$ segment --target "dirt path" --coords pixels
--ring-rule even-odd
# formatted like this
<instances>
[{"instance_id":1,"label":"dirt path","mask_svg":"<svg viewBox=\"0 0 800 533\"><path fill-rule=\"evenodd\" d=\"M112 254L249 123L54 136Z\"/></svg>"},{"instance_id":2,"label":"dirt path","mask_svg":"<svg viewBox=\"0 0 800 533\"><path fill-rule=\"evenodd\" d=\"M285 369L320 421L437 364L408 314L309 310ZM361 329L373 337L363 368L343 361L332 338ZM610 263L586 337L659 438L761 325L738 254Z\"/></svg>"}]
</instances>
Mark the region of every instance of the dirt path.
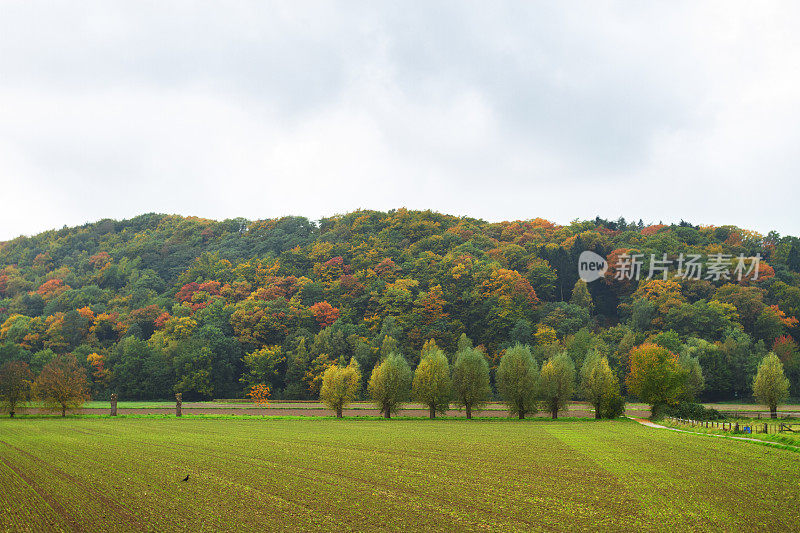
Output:
<instances>
[{"instance_id":1,"label":"dirt path","mask_svg":"<svg viewBox=\"0 0 800 533\"><path fill-rule=\"evenodd\" d=\"M725 435L692 431L669 427L655 423L647 419L640 418L628 417L644 426L657 429L664 429L677 432L704 436L711 437L715 437L738 440L753 442L764 445L773 446L788 447L800 452L800 448L761 439Z\"/></svg>"},{"instance_id":2,"label":"dirt path","mask_svg":"<svg viewBox=\"0 0 800 533\"><path fill-rule=\"evenodd\" d=\"M205 415L209 414L226 415L277 416L333 416L334 412L325 408L296 408L270 407L265 409L253 408L190 408L182 407L182 413L187 415L192 414ZM175 407L153 408L119 408L117 413L121 415L132 414L151 414L174 415ZM343 413L345 417L362 416L380 416L381 412L376 409L357 408L359 409L344 409ZM574 417L591 418L595 416L593 411L582 409L573 409L559 413L559 417ZM406 408L399 411L398 416L427 417L429 413L428 409ZM506 417L509 413L505 410L489 409L475 412L475 417ZM71 412L75 414L108 414L108 408L82 408ZM19 409L21 414L48 414L48 411L38 408ZM462 410L450 409L445 415L449 417L464 418L466 413ZM540 418L550 417L549 413L540 411L529 416ZM646 411L634 410L629 410L628 414L635 415L644 414Z\"/></svg>"}]
</instances>

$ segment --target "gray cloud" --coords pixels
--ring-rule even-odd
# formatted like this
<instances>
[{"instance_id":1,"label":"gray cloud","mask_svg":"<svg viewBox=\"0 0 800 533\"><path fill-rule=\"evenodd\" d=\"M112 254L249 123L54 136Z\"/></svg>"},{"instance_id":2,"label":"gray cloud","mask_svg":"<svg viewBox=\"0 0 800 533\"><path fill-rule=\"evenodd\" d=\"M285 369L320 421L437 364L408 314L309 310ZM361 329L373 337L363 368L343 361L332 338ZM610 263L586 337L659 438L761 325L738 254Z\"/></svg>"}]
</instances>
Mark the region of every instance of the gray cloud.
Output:
<instances>
[{"instance_id":1,"label":"gray cloud","mask_svg":"<svg viewBox=\"0 0 800 533\"><path fill-rule=\"evenodd\" d=\"M739 225L765 231L800 234L796 205L800 164L800 37L795 33L799 9L792 3L619 4L594 2L558 4L512 2L298 3L81 3L12 2L4 4L0 27L0 180L4 194L0 219L0 239L107 217L120 218L154 210L219 218L242 216L254 218L299 214L313 218L358 208L428 208L498 220L542 216L560 222L599 216Z\"/></svg>"}]
</instances>

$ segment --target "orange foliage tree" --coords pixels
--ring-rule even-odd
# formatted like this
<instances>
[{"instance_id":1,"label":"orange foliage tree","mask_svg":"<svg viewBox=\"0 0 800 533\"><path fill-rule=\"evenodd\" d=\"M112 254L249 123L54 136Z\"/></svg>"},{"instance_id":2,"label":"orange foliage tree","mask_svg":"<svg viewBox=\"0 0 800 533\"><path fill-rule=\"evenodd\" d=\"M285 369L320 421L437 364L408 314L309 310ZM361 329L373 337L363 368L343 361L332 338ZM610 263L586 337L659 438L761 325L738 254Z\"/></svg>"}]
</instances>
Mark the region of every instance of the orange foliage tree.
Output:
<instances>
[{"instance_id":1,"label":"orange foliage tree","mask_svg":"<svg viewBox=\"0 0 800 533\"><path fill-rule=\"evenodd\" d=\"M72 287L66 284L60 279L55 278L47 281L40 285L36 292L44 299L47 300L51 299L61 294Z\"/></svg>"},{"instance_id":2,"label":"orange foliage tree","mask_svg":"<svg viewBox=\"0 0 800 533\"><path fill-rule=\"evenodd\" d=\"M260 384L252 385L247 395L251 398L252 402L263 408L269 407L270 387L262 383Z\"/></svg>"},{"instance_id":3,"label":"orange foliage tree","mask_svg":"<svg viewBox=\"0 0 800 533\"><path fill-rule=\"evenodd\" d=\"M321 301L309 307L321 328L325 328L333 324L340 316L340 312L338 308L332 306L326 301Z\"/></svg>"},{"instance_id":4,"label":"orange foliage tree","mask_svg":"<svg viewBox=\"0 0 800 533\"><path fill-rule=\"evenodd\" d=\"M43 402L46 409L53 410L60 410L62 417L66 415L66 410L78 408L86 401L90 399L89 388L84 368L79 364L73 355L63 355L55 358L45 365L35 382L35 388L39 397Z\"/></svg>"},{"instance_id":5,"label":"orange foliage tree","mask_svg":"<svg viewBox=\"0 0 800 533\"><path fill-rule=\"evenodd\" d=\"M686 372L678 362L678 356L667 349L656 344L646 343L632 349L630 355L630 371L626 379L626 384L629 391L643 401L651 405L651 412L655 415L658 408L677 402L683 391L686 379Z\"/></svg>"}]
</instances>

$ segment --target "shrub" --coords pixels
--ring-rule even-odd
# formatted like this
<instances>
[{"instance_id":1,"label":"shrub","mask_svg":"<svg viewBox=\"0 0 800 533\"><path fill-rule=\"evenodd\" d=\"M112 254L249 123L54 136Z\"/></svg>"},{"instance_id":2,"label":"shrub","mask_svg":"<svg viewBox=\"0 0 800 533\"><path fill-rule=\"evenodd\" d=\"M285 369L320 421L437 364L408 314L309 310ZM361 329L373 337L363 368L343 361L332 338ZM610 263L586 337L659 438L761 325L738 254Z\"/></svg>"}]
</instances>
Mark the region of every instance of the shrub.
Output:
<instances>
[{"instance_id":1,"label":"shrub","mask_svg":"<svg viewBox=\"0 0 800 533\"><path fill-rule=\"evenodd\" d=\"M669 405L662 409L661 415L664 416L702 421L709 420L719 420L725 418L717 409L707 408L701 404L688 402L682 402L674 405Z\"/></svg>"}]
</instances>

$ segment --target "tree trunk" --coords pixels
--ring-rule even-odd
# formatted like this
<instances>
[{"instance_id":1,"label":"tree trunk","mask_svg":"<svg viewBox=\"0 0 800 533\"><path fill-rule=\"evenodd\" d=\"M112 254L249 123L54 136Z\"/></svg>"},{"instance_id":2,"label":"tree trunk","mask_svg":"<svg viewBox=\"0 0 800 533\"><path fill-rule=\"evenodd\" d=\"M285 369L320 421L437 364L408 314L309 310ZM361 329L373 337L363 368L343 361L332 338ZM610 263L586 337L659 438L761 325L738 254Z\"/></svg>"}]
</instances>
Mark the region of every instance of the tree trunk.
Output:
<instances>
[{"instance_id":1,"label":"tree trunk","mask_svg":"<svg viewBox=\"0 0 800 533\"><path fill-rule=\"evenodd\" d=\"M62 406L61 415L63 417L65 417L66 407L64 406Z\"/></svg>"},{"instance_id":2,"label":"tree trunk","mask_svg":"<svg viewBox=\"0 0 800 533\"><path fill-rule=\"evenodd\" d=\"M466 417L467 419L471 419L472 418L471 407L470 405L466 405Z\"/></svg>"},{"instance_id":3,"label":"tree trunk","mask_svg":"<svg viewBox=\"0 0 800 533\"><path fill-rule=\"evenodd\" d=\"M595 419L600 419L601 417L601 410L599 404L594 406L595 410Z\"/></svg>"},{"instance_id":4,"label":"tree trunk","mask_svg":"<svg viewBox=\"0 0 800 533\"><path fill-rule=\"evenodd\" d=\"M551 410L552 419L557 419L558 417L558 408L555 408Z\"/></svg>"},{"instance_id":5,"label":"tree trunk","mask_svg":"<svg viewBox=\"0 0 800 533\"><path fill-rule=\"evenodd\" d=\"M434 419L435 417L435 406L431 405L430 407L429 405L429 417L430 419Z\"/></svg>"},{"instance_id":6,"label":"tree trunk","mask_svg":"<svg viewBox=\"0 0 800 533\"><path fill-rule=\"evenodd\" d=\"M11 419L12 418L13 418L15 414L15 413L12 409L9 414Z\"/></svg>"},{"instance_id":7,"label":"tree trunk","mask_svg":"<svg viewBox=\"0 0 800 533\"><path fill-rule=\"evenodd\" d=\"M390 411L387 407L385 410L384 408L384 418L386 419L390 419Z\"/></svg>"},{"instance_id":8,"label":"tree trunk","mask_svg":"<svg viewBox=\"0 0 800 533\"><path fill-rule=\"evenodd\" d=\"M521 420L525 418L524 413L522 410L519 410L518 414L518 418Z\"/></svg>"},{"instance_id":9,"label":"tree trunk","mask_svg":"<svg viewBox=\"0 0 800 533\"><path fill-rule=\"evenodd\" d=\"M776 419L777 417L777 406L770 406L770 416L772 419Z\"/></svg>"},{"instance_id":10,"label":"tree trunk","mask_svg":"<svg viewBox=\"0 0 800 533\"><path fill-rule=\"evenodd\" d=\"M337 407L336 412L336 417L338 418L342 418L343 416L342 411L342 407Z\"/></svg>"}]
</instances>

